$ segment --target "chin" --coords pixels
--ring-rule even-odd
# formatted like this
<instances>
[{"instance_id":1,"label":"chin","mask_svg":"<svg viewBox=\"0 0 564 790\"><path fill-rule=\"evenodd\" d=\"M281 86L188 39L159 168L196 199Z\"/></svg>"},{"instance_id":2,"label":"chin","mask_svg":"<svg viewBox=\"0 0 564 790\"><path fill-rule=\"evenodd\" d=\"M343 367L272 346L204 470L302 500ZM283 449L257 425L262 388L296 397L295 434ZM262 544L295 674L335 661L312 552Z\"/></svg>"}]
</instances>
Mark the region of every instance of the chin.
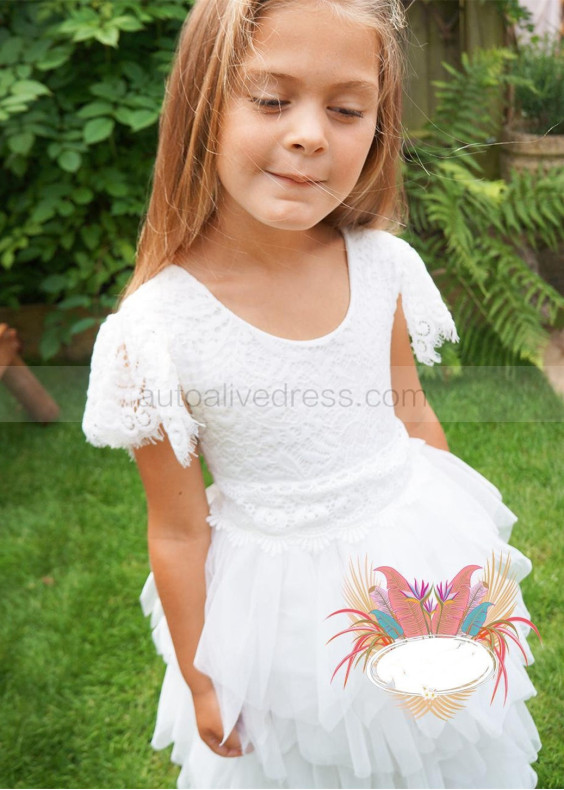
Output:
<instances>
[{"instance_id":1,"label":"chin","mask_svg":"<svg viewBox=\"0 0 564 790\"><path fill-rule=\"evenodd\" d=\"M330 214L333 208L326 213L306 216L290 216L286 217L282 216L256 217L261 223L274 229L292 231L307 231L314 227L324 220Z\"/></svg>"},{"instance_id":2,"label":"chin","mask_svg":"<svg viewBox=\"0 0 564 790\"><path fill-rule=\"evenodd\" d=\"M309 222L305 221L297 221L264 222L262 223L273 229L297 232L300 231L306 231L311 229L321 222L321 219Z\"/></svg>"}]
</instances>

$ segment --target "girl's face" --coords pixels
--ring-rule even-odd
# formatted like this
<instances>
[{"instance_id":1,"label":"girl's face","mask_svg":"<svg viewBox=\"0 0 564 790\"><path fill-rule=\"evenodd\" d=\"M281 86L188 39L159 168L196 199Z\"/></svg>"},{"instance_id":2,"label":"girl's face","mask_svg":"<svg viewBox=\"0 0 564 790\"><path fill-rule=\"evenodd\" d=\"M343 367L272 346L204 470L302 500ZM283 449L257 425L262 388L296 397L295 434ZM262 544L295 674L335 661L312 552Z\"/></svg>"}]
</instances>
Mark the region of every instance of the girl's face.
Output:
<instances>
[{"instance_id":1,"label":"girl's face","mask_svg":"<svg viewBox=\"0 0 564 790\"><path fill-rule=\"evenodd\" d=\"M243 87L227 99L221 126L217 163L222 199L219 216L240 223L254 221L273 228L297 231L311 229L347 198L358 180L375 134L378 100L378 74L376 33L354 22L340 20L326 7L311 0L267 12L262 19L254 40L255 48L242 63Z\"/></svg>"}]
</instances>

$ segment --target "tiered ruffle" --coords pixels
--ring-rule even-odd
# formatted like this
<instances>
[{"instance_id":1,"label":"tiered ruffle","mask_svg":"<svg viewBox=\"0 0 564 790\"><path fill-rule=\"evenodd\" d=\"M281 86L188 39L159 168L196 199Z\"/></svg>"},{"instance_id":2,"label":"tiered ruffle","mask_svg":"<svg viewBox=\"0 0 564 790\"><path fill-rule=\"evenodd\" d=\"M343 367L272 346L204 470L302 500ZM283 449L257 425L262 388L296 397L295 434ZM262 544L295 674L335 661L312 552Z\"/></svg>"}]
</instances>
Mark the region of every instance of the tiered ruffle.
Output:
<instances>
[{"instance_id":1,"label":"tiered ruffle","mask_svg":"<svg viewBox=\"0 0 564 790\"><path fill-rule=\"evenodd\" d=\"M236 758L223 758L211 751L199 738L190 691L181 676L152 575L147 580L141 596L144 613L151 616L155 646L167 664L152 745L158 749L173 744L172 761L182 766L177 787L293 787L534 788L537 776L531 765L542 745L525 701L536 694L517 646L511 643L506 661L509 688L505 706L503 682L490 706L494 679L478 687L463 708L446 722L428 714L416 720L398 706L397 698L373 685L358 666L343 688L344 666L331 683L333 670L350 649L352 639L346 634L327 644L331 636L351 624L345 614L326 619L330 613L347 605L342 588L351 560L395 567L409 580L446 581L467 564L486 565L492 554L511 554L511 572L519 582L531 571L531 561L508 542L516 517L503 503L498 489L458 457L411 438L410 443L415 462L408 492L378 514L374 529L356 543L336 538L318 554L296 547L272 556L254 542L234 547L227 530L215 530L206 565L207 592L205 621L194 664L214 681L226 737L236 725L244 750L251 742L255 751ZM522 645L531 665L535 659L525 638L530 629L518 623ZM514 615L532 619L519 592Z\"/></svg>"}]
</instances>

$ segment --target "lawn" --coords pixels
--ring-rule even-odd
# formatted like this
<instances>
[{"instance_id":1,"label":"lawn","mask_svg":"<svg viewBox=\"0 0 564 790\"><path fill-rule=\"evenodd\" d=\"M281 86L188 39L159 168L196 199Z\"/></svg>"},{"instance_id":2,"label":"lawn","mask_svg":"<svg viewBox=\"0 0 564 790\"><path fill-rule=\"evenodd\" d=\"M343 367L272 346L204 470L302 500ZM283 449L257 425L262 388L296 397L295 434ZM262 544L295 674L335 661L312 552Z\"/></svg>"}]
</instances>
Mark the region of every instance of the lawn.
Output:
<instances>
[{"instance_id":1,"label":"lawn","mask_svg":"<svg viewBox=\"0 0 564 790\"><path fill-rule=\"evenodd\" d=\"M0 786L23 788L158 788L175 787L178 768L169 764L169 751L155 752L149 746L164 667L153 648L148 621L144 619L137 599L148 572L145 530L146 518L143 489L136 468L124 452L93 448L85 442L80 425L88 369L44 367L36 371L62 406L61 421L45 427L24 421L0 384L0 485L2 552L0 558L0 674L2 715L0 719ZM564 786L564 693L562 685L563 597L560 569L563 559L564 494L562 488L564 433L564 408L537 371L531 370L526 381L508 382L498 375L483 380L477 375L444 383L430 380L424 387L444 427L451 450L499 487L508 506L519 516L510 541L533 561L533 571L522 583L523 596L545 643L543 648L533 634L528 639L537 661L528 671L539 694L527 703L544 742L536 765L540 789Z\"/></svg>"}]
</instances>

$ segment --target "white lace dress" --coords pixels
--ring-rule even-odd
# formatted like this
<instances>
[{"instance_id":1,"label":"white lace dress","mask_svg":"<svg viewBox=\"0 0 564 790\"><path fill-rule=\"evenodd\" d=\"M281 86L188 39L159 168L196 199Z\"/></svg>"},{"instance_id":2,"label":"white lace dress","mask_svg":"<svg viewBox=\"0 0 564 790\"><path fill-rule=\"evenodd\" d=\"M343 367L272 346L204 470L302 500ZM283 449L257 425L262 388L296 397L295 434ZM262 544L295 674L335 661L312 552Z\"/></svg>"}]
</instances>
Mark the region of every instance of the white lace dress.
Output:
<instances>
[{"instance_id":1,"label":"white lace dress","mask_svg":"<svg viewBox=\"0 0 564 790\"><path fill-rule=\"evenodd\" d=\"M185 269L171 264L135 292L101 325L93 353L83 429L89 443L128 450L167 436L181 465L197 462L196 439L215 482L207 490L212 540L206 563L206 619L193 664L212 679L218 695L225 735L237 726L244 747L251 741L255 751L236 758L219 757L202 742L197 731L191 695L181 676L152 574L140 595L144 612L151 617L154 642L167 665L152 744L157 749L173 744L172 760L181 766L177 787L226 788L290 787L535 788L534 762L542 743L525 701L536 694L517 646L511 643L506 663L509 690L505 706L499 689L491 705L492 684L480 685L464 708L446 722L430 714L417 719L401 709L392 695L374 685L358 665L343 687L344 668L330 682L335 667L351 648L350 636L326 641L351 624L346 615L326 617L347 605L342 589L351 558L394 567L407 578L444 582L469 563L485 566L493 551L511 555L511 569L519 582L531 571L531 561L508 542L516 517L504 504L496 487L456 456L410 437L394 413L390 374L390 339L399 292L417 360L430 365L441 359L435 350L445 339L458 340L453 321L419 255L405 242L382 230L345 232L351 294L349 310L341 325L325 336L303 341L282 338L258 329L233 313ZM534 661L523 625L519 630L530 665ZM515 615L531 618L519 592Z\"/></svg>"}]
</instances>

